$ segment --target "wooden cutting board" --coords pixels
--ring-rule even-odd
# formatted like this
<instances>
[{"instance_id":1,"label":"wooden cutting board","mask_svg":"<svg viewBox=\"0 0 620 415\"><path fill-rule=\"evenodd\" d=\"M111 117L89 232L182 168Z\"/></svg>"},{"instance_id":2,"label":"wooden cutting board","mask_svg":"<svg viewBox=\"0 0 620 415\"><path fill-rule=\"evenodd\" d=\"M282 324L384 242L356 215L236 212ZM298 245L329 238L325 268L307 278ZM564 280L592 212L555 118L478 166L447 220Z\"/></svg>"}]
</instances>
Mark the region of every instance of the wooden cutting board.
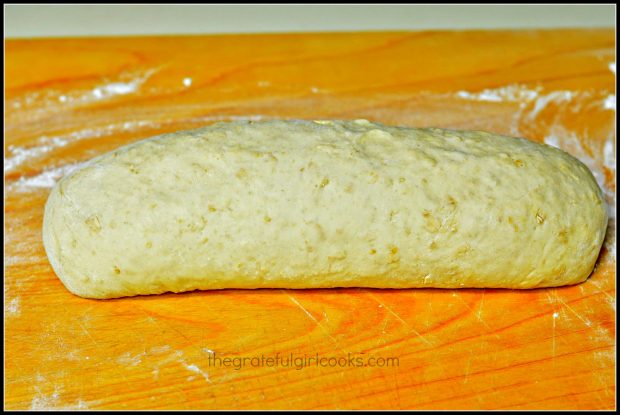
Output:
<instances>
[{"instance_id":1,"label":"wooden cutting board","mask_svg":"<svg viewBox=\"0 0 620 415\"><path fill-rule=\"evenodd\" d=\"M5 155L5 404L8 409L195 409L324 408L495 409L612 409L615 405L615 219L611 219L605 245L594 273L586 283L571 287L522 291L466 289L373 290L369 289L218 291L160 295L102 301L78 298L67 291L52 271L41 243L42 210L52 184L79 163L130 142L160 133L198 127L221 120L287 118L364 118L391 124L476 129L526 137L563 148L587 163L603 187L610 207L615 207L615 55L614 30L408 32L11 40L6 42Z\"/></svg>"}]
</instances>

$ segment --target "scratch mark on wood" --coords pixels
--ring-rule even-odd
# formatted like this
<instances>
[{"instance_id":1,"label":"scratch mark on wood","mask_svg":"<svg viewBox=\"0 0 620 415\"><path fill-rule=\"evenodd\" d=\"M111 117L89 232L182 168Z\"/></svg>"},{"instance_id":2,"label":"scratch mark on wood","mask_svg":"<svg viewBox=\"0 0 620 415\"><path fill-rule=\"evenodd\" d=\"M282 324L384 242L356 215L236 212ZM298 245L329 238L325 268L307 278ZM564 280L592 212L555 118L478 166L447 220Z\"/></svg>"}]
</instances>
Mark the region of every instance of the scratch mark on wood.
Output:
<instances>
[{"instance_id":1,"label":"scratch mark on wood","mask_svg":"<svg viewBox=\"0 0 620 415\"><path fill-rule=\"evenodd\" d=\"M410 325L396 313L388 306L383 303L371 293L367 291L366 292L367 294L376 301L380 304L382 304L385 309L402 323L412 332L418 336L423 342L430 346L434 345L430 342L421 334L414 328Z\"/></svg>"},{"instance_id":2,"label":"scratch mark on wood","mask_svg":"<svg viewBox=\"0 0 620 415\"><path fill-rule=\"evenodd\" d=\"M384 321L383 325L381 329L381 335L376 344L375 347L377 347L382 340L383 340L386 333L386 328L388 320L386 319L384 319Z\"/></svg>"},{"instance_id":3,"label":"scratch mark on wood","mask_svg":"<svg viewBox=\"0 0 620 415\"><path fill-rule=\"evenodd\" d=\"M93 337L88 330L81 321L78 321L78 323L82 329L83 331L97 347L99 344Z\"/></svg>"},{"instance_id":4,"label":"scratch mark on wood","mask_svg":"<svg viewBox=\"0 0 620 415\"><path fill-rule=\"evenodd\" d=\"M292 296L283 290L280 291L284 292L288 296L290 300L300 308L312 321L316 323L319 328L334 342L340 351L344 353L344 351L337 340L330 334L328 330L326 330L324 326L305 308Z\"/></svg>"},{"instance_id":5,"label":"scratch mark on wood","mask_svg":"<svg viewBox=\"0 0 620 415\"><path fill-rule=\"evenodd\" d=\"M482 317L482 313L484 300L485 292L486 290L483 289L481 298L478 310L477 315L478 320L484 324L484 321Z\"/></svg>"},{"instance_id":6,"label":"scratch mark on wood","mask_svg":"<svg viewBox=\"0 0 620 415\"><path fill-rule=\"evenodd\" d=\"M162 328L165 332L165 327L169 328L170 329L178 334L185 339L189 341L190 339L182 332L174 327L171 322L170 322L165 319L163 319L165 326L164 328L160 323L158 318L154 317L152 313L140 307L140 309L143 313L147 315L146 321L147 321L156 325Z\"/></svg>"},{"instance_id":7,"label":"scratch mark on wood","mask_svg":"<svg viewBox=\"0 0 620 415\"><path fill-rule=\"evenodd\" d=\"M478 321L483 325L490 331L493 330L488 325L481 317L482 305L482 301L478 312L476 312L463 300L461 296L457 292L457 295L452 295L455 297L459 299L471 312L475 314Z\"/></svg>"},{"instance_id":8,"label":"scratch mark on wood","mask_svg":"<svg viewBox=\"0 0 620 415\"><path fill-rule=\"evenodd\" d=\"M471 367L471 362L473 358L473 352L474 351L470 350L470 356L466 365L464 376L463 384L466 384L468 381L468 379Z\"/></svg>"},{"instance_id":9,"label":"scratch mark on wood","mask_svg":"<svg viewBox=\"0 0 620 415\"><path fill-rule=\"evenodd\" d=\"M559 312L553 312L552 317L552 358L555 359L556 355L556 345L555 341L556 333L556 321L559 316Z\"/></svg>"},{"instance_id":10,"label":"scratch mark on wood","mask_svg":"<svg viewBox=\"0 0 620 415\"><path fill-rule=\"evenodd\" d=\"M597 293L601 293L605 295L608 299L608 303L613 310L616 310L616 298L608 293L604 290L603 290L599 284L593 280L591 282L594 286L598 288L598 289Z\"/></svg>"},{"instance_id":11,"label":"scratch mark on wood","mask_svg":"<svg viewBox=\"0 0 620 415\"><path fill-rule=\"evenodd\" d=\"M588 327L592 327L592 323L589 319L585 319L579 314L571 307L559 296L558 297L557 292L554 291L557 300L565 307L569 310L580 320Z\"/></svg>"},{"instance_id":12,"label":"scratch mark on wood","mask_svg":"<svg viewBox=\"0 0 620 415\"><path fill-rule=\"evenodd\" d=\"M546 294L549 303L557 305L557 304L561 304L563 307L561 311L564 317L565 315L565 309L567 309L573 314L588 327L592 327L592 322L588 319L583 317L578 313L570 306L566 302L565 300L558 295L556 289L550 289Z\"/></svg>"},{"instance_id":13,"label":"scratch mark on wood","mask_svg":"<svg viewBox=\"0 0 620 415\"><path fill-rule=\"evenodd\" d=\"M400 386L398 382L398 376L395 375L397 374L393 372L393 378L395 382L395 386L394 390L396 395L396 402L398 403L398 407L399 409L403 409L403 405L401 403L401 399L399 391L400 391Z\"/></svg>"}]
</instances>

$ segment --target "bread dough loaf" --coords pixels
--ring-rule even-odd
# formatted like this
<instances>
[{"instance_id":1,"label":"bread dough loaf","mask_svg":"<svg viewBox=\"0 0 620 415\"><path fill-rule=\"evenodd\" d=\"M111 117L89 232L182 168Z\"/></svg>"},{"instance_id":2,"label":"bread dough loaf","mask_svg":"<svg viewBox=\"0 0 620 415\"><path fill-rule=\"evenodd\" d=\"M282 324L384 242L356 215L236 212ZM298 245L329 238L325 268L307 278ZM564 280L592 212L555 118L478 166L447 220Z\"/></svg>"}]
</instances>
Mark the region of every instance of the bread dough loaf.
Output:
<instances>
[{"instance_id":1,"label":"bread dough loaf","mask_svg":"<svg viewBox=\"0 0 620 415\"><path fill-rule=\"evenodd\" d=\"M585 280L592 271L604 238L608 218L602 193L588 168L567 153L544 144L484 132L393 127L365 121L307 121L224 122L204 128L162 135L126 146L96 158L64 178L53 188L46 205L43 229L44 246L55 272L70 291L82 297L105 298L205 289L256 288L374 287L381 288L433 287L453 288L464 287L529 288L574 284Z\"/></svg>"}]
</instances>

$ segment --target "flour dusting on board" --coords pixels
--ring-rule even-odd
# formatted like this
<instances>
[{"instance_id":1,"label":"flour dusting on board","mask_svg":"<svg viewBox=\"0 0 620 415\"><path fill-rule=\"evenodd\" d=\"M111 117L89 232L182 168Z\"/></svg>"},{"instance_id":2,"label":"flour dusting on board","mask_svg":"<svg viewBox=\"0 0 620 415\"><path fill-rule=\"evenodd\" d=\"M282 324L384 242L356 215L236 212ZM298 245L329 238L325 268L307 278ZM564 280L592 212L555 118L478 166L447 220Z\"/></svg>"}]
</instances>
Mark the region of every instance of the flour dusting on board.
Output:
<instances>
[{"instance_id":1,"label":"flour dusting on board","mask_svg":"<svg viewBox=\"0 0 620 415\"><path fill-rule=\"evenodd\" d=\"M79 400L73 405L64 405L60 406L58 405L59 397L57 393L52 394L54 395L48 396L38 394L34 397L32 401L29 409L33 411L51 411L74 410L85 410L90 409L88 405L85 401Z\"/></svg>"},{"instance_id":2,"label":"flour dusting on board","mask_svg":"<svg viewBox=\"0 0 620 415\"><path fill-rule=\"evenodd\" d=\"M606 369L613 365L616 357L614 350L600 350L594 352L594 359L598 367L602 369Z\"/></svg>"},{"instance_id":3,"label":"flour dusting on board","mask_svg":"<svg viewBox=\"0 0 620 415\"><path fill-rule=\"evenodd\" d=\"M208 374L206 373L197 366L194 364L189 364L183 363L184 367L190 371L201 375L207 382L211 383L211 381L209 378Z\"/></svg>"},{"instance_id":4,"label":"flour dusting on board","mask_svg":"<svg viewBox=\"0 0 620 415\"><path fill-rule=\"evenodd\" d=\"M44 394L36 385L35 387L36 393L30 404L30 411L49 411L72 410L84 410L89 409L88 404L80 398L74 405L60 405L61 396L60 395L60 389L56 386L51 394Z\"/></svg>"},{"instance_id":5,"label":"flour dusting on board","mask_svg":"<svg viewBox=\"0 0 620 415\"><path fill-rule=\"evenodd\" d=\"M490 89L485 89L479 92L458 91L456 94L459 98L476 101L497 102L527 102L537 98L541 88L531 89L521 85L508 85L508 86Z\"/></svg>"},{"instance_id":6,"label":"flour dusting on board","mask_svg":"<svg viewBox=\"0 0 620 415\"><path fill-rule=\"evenodd\" d=\"M130 366L135 366L141 363L142 361L142 357L146 355L146 352L140 353L132 356L129 352L122 354L121 356L117 358L117 362L120 364Z\"/></svg>"},{"instance_id":7,"label":"flour dusting on board","mask_svg":"<svg viewBox=\"0 0 620 415\"><path fill-rule=\"evenodd\" d=\"M30 110L32 119L37 117L63 111L68 108L83 107L95 103L108 101L126 95L133 94L139 91L153 74L159 71L160 67L140 70L130 71L123 71L115 77L102 79L102 82L90 87L79 87L69 91L62 91L50 88L39 91L28 92L19 97L7 99L6 103L7 107L17 110Z\"/></svg>"},{"instance_id":8,"label":"flour dusting on board","mask_svg":"<svg viewBox=\"0 0 620 415\"><path fill-rule=\"evenodd\" d=\"M166 352L170 350L170 346L168 345L165 345L161 346L155 346L150 349L150 353L155 354L161 354Z\"/></svg>"},{"instance_id":9,"label":"flour dusting on board","mask_svg":"<svg viewBox=\"0 0 620 415\"><path fill-rule=\"evenodd\" d=\"M39 174L32 177L21 177L15 182L10 184L9 187L13 190L20 192L30 191L36 188L51 188L63 177L81 167L84 163L74 163L55 168L45 170Z\"/></svg>"},{"instance_id":10,"label":"flour dusting on board","mask_svg":"<svg viewBox=\"0 0 620 415\"><path fill-rule=\"evenodd\" d=\"M19 297L15 297L6 303L5 312L8 315L12 316L16 316L20 314L20 299Z\"/></svg>"},{"instance_id":11,"label":"flour dusting on board","mask_svg":"<svg viewBox=\"0 0 620 415\"><path fill-rule=\"evenodd\" d=\"M59 401L59 393L57 389L50 395L45 395L38 392L33 399L31 403L30 410L49 410L56 409L57 405Z\"/></svg>"},{"instance_id":12,"label":"flour dusting on board","mask_svg":"<svg viewBox=\"0 0 620 415\"><path fill-rule=\"evenodd\" d=\"M117 363L126 366L136 366L142 363L144 357L151 355L155 355L153 356L164 354L170 350L170 346L166 345L160 346L155 346L146 351L141 352L133 355L129 352L124 353L116 359Z\"/></svg>"},{"instance_id":13,"label":"flour dusting on board","mask_svg":"<svg viewBox=\"0 0 620 415\"><path fill-rule=\"evenodd\" d=\"M171 351L170 345L152 346L148 351L133 354L129 352L124 353L116 359L116 362L124 367L133 367L144 364L151 364L151 373L154 380L159 380L162 372L162 368L171 364L176 364L195 374L200 375L206 382L211 383L208 373L203 370L196 364L187 361L187 358L182 350ZM194 380L197 376L190 376L188 380ZM212 350L208 349L211 353L215 353Z\"/></svg>"}]
</instances>

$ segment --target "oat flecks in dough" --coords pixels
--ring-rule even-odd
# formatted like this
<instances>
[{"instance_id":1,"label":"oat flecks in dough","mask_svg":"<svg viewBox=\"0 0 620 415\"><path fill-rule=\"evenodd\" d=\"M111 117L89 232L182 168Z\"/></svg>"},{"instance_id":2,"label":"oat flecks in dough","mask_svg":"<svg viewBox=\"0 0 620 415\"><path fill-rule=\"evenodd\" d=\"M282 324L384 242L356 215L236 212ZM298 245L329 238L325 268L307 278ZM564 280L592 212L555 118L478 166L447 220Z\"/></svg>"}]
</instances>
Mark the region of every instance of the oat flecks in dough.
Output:
<instances>
[{"instance_id":1,"label":"oat flecks in dough","mask_svg":"<svg viewBox=\"0 0 620 415\"><path fill-rule=\"evenodd\" d=\"M593 267L603 240L607 218L602 194L588 168L562 150L524 140L482 132L392 127L366 121L316 121L221 122L209 127L159 136L130 145L94 159L61 180L50 194L45 211L43 239L53 269L71 292L85 297L104 298L199 289L276 287L295 288L360 286L386 288L413 287L485 287L528 288L572 284L585 280Z\"/></svg>"}]
</instances>

